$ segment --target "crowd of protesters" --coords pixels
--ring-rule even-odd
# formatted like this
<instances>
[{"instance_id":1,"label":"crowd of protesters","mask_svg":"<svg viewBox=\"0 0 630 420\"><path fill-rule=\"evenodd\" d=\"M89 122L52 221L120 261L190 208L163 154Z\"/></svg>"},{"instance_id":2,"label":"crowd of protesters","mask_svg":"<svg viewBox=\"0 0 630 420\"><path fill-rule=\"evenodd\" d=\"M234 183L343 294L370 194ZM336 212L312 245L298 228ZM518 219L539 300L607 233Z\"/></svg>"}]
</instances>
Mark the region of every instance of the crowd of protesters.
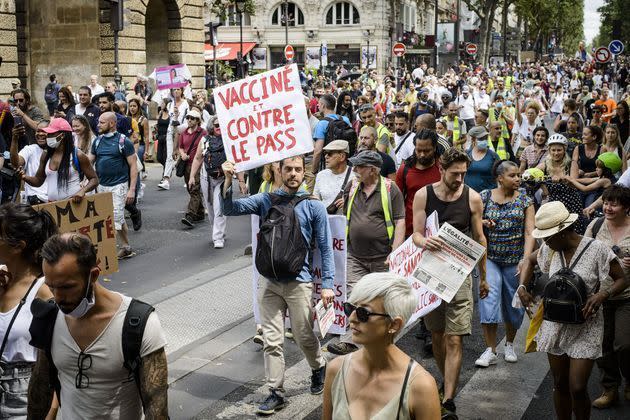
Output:
<instances>
[{"instance_id":1,"label":"crowd of protesters","mask_svg":"<svg viewBox=\"0 0 630 420\"><path fill-rule=\"evenodd\" d=\"M347 218L347 333L329 342L325 350L339 357L326 365L320 343L313 331L312 280L308 251L295 275L261 278L260 291L261 323L253 340L262 345L269 394L257 409L259 414L272 414L285 406L283 341L287 336L295 339L311 367L311 394L324 394L323 418L373 417L378 411L385 418L457 419L456 401L465 337L472 333L472 318L478 312L486 348L474 364L483 369L499 363L497 325L505 324L504 362L518 363L515 339L526 313L533 317L538 300L546 301L545 318L532 333L538 350L547 353L554 381L553 398L558 419L588 419L591 405L603 409L616 403L624 379L623 398L630 400L630 222L630 140L630 80L627 63L602 68L587 60L568 60L494 66L458 65L439 73L425 63L407 72L348 71L341 66L329 76L300 73L314 150L310 155L293 157L239 174L227 159L211 93L188 86L154 95L147 78L139 74L132 92L110 81L101 86L96 75L74 93L71 85L62 86L53 73L43 95L44 113L28 90L16 85L8 100L0 102L0 166L2 170L0 220L0 258L3 287L1 319L10 319L13 306L53 296L67 329L51 338L56 347L50 352L50 342L28 339L28 323L37 321L25 306L7 343L13 320L4 324L5 340L0 351L3 364L15 368L16 375L0 379L18 386L16 415L53 416L60 396L63 418L86 418L114 387L121 398L107 403L122 418L136 418L140 410L158 419L166 410L166 377L165 340L156 315L149 315L141 350L142 367L136 371L139 392L130 396L120 384L90 392L90 375L108 375L107 346L119 345L124 328L118 307L132 308L133 301L100 286L94 247L79 234L58 235L49 217L29 206L68 198L79 202L95 192L112 192L119 260L136 256L126 214L135 232L142 228L141 194L169 190L174 176L183 177L189 197L181 225L190 230L208 218L212 247L222 249L229 238L225 222L230 215L257 214L263 220L281 201L294 207L297 230L306 244L316 243L322 256L322 301L331 305L334 268L327 214L341 214ZM413 292L404 279L388 273L389 254L410 237L417 246L436 251L445 245L438 237L425 236L425 223L432 212L486 248L485 256L453 297L423 318L418 337L435 360L442 376L434 378L393 344L415 307ZM531 283L543 273L551 280L570 275L585 291L576 323L565 322L551 313L554 303L535 291ZM602 395L591 402L586 387L595 362L602 373ZM161 175L157 190L145 193L146 163L160 163ZM90 347L102 331L108 332L106 347ZM284 330L284 313L288 308L292 329ZM52 377L46 367L54 362L59 377ZM129 375L120 363L113 376ZM106 324L115 319L114 335Z\"/></svg>"}]
</instances>

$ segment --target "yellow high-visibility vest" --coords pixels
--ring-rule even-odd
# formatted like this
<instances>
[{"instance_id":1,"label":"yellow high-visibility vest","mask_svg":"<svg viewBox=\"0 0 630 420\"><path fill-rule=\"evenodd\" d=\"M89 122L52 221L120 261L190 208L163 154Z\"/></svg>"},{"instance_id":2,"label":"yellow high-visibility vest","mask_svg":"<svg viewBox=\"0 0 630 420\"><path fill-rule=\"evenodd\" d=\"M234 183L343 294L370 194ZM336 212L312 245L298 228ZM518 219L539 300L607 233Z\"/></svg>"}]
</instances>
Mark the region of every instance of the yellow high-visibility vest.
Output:
<instances>
[{"instance_id":1,"label":"yellow high-visibility vest","mask_svg":"<svg viewBox=\"0 0 630 420\"><path fill-rule=\"evenodd\" d=\"M500 137L497 146L495 151L495 149L491 139L488 139L488 142L489 148L496 152L500 159L505 160L509 159L508 158L508 153L506 147L505 139L502 137Z\"/></svg>"},{"instance_id":2,"label":"yellow high-visibility vest","mask_svg":"<svg viewBox=\"0 0 630 420\"><path fill-rule=\"evenodd\" d=\"M501 123L502 131L502 138L507 139L509 139L509 132L507 127L507 123L504 118L502 118L498 121ZM497 121L497 119L495 115L495 107L491 107L489 110L489 116L490 124L491 124L496 121Z\"/></svg>"},{"instance_id":3,"label":"yellow high-visibility vest","mask_svg":"<svg viewBox=\"0 0 630 420\"><path fill-rule=\"evenodd\" d=\"M393 217L391 205L391 195L390 193L392 181L390 179L380 176L380 194L382 206L384 214L385 223L390 244L393 240L394 230ZM350 193L350 199L347 208L347 214L346 237L348 237L351 217L352 206L356 195L359 189L359 183L355 180L352 181Z\"/></svg>"}]
</instances>

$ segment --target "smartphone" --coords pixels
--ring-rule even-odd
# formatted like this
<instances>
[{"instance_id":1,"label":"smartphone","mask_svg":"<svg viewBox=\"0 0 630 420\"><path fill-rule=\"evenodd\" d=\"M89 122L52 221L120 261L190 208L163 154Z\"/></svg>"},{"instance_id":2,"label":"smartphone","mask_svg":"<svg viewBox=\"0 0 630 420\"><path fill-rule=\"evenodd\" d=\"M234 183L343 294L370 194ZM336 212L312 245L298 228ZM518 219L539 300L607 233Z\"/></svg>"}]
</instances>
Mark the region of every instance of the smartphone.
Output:
<instances>
[{"instance_id":1,"label":"smartphone","mask_svg":"<svg viewBox=\"0 0 630 420\"><path fill-rule=\"evenodd\" d=\"M15 127L23 125L23 121L21 117L14 115L13 114L14 125ZM15 107L11 105L10 110L12 114L15 109Z\"/></svg>"}]
</instances>

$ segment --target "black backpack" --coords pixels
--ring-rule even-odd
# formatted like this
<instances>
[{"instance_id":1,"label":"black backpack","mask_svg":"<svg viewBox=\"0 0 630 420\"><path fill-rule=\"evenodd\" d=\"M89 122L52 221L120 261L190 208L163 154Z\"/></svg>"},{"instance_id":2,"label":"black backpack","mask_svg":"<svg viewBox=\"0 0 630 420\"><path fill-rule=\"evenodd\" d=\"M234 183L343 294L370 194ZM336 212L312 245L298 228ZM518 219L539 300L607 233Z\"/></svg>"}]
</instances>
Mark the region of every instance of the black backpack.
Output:
<instances>
[{"instance_id":1,"label":"black backpack","mask_svg":"<svg viewBox=\"0 0 630 420\"><path fill-rule=\"evenodd\" d=\"M296 278L302 270L309 249L302 234L299 221L295 212L295 208L300 202L310 198L307 194L290 198L276 194L270 194L272 206L261 221L256 252L255 264L259 273L266 278L275 280Z\"/></svg>"},{"instance_id":2,"label":"black backpack","mask_svg":"<svg viewBox=\"0 0 630 420\"><path fill-rule=\"evenodd\" d=\"M132 299L127 310L122 331L122 348L124 359L123 365L129 372L129 378L134 380L140 393L140 370L142 363L140 353L144 331L150 314L154 311L154 307L137 299ZM44 351L47 357L49 366L49 374L51 385L55 390L61 406L61 386L58 375L58 371L53 362L51 351L53 333L56 320L59 309L53 300L45 301L35 298L30 306L33 317L29 330L31 337L30 345Z\"/></svg>"},{"instance_id":3,"label":"black backpack","mask_svg":"<svg viewBox=\"0 0 630 420\"><path fill-rule=\"evenodd\" d=\"M586 285L582 277L572 270L594 240L590 240L574 260L573 264L567 268L563 254L560 253L562 268L551 276L543 291L543 319L549 321L570 324L580 324L586 322L582 310L587 301L588 295Z\"/></svg>"},{"instance_id":4,"label":"black backpack","mask_svg":"<svg viewBox=\"0 0 630 420\"><path fill-rule=\"evenodd\" d=\"M222 174L222 170L221 166L227 159L222 139L221 137L213 136L205 136L206 147L204 153L204 164L207 176L216 178Z\"/></svg>"},{"instance_id":5,"label":"black backpack","mask_svg":"<svg viewBox=\"0 0 630 420\"><path fill-rule=\"evenodd\" d=\"M337 119L327 117L323 119L329 122L326 132L324 142L324 146L335 140L344 140L348 142L350 152L349 156L354 156L358 138L355 130L347 123L340 117Z\"/></svg>"}]
</instances>

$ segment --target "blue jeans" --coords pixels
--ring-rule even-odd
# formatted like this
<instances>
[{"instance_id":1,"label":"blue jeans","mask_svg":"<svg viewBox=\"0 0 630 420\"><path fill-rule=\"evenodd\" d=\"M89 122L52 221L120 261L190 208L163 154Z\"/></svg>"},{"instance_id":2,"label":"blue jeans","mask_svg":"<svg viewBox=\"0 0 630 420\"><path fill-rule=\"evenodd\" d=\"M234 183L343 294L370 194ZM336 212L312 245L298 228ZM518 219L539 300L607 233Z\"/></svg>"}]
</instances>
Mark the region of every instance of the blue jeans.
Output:
<instances>
[{"instance_id":1,"label":"blue jeans","mask_svg":"<svg viewBox=\"0 0 630 420\"><path fill-rule=\"evenodd\" d=\"M480 319L482 324L496 324L504 322L512 324L514 329L518 329L522 322L525 311L523 308L517 309L512 307L512 300L519 283L519 279L516 275L518 265L512 265L502 266L488 259L486 267L486 276L490 290L488 296L484 299L479 299L479 305Z\"/></svg>"},{"instance_id":2,"label":"blue jeans","mask_svg":"<svg viewBox=\"0 0 630 420\"><path fill-rule=\"evenodd\" d=\"M143 166L145 165L144 157L145 153L146 145L140 144L138 150L137 154ZM146 171L146 168L145 169Z\"/></svg>"}]
</instances>

